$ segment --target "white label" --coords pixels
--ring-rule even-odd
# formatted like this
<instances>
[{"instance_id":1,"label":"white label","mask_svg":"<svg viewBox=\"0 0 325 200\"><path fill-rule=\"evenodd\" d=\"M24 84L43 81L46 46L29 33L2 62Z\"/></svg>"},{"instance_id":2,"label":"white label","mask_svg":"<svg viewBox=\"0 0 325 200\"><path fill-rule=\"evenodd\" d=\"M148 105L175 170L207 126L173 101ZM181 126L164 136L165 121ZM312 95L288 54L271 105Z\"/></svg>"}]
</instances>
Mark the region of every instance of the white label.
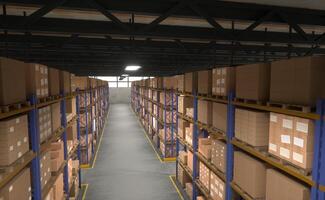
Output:
<instances>
[{"instance_id":1,"label":"white label","mask_svg":"<svg viewBox=\"0 0 325 200\"><path fill-rule=\"evenodd\" d=\"M291 139L290 135L281 135L281 142L285 144L290 144L291 143Z\"/></svg>"},{"instance_id":2,"label":"white label","mask_svg":"<svg viewBox=\"0 0 325 200\"><path fill-rule=\"evenodd\" d=\"M28 142L27 141L27 137L24 137L24 143Z\"/></svg>"},{"instance_id":3,"label":"white label","mask_svg":"<svg viewBox=\"0 0 325 200\"><path fill-rule=\"evenodd\" d=\"M28 191L31 192L31 187L30 188L29 186Z\"/></svg>"},{"instance_id":4,"label":"white label","mask_svg":"<svg viewBox=\"0 0 325 200\"><path fill-rule=\"evenodd\" d=\"M296 130L300 132L307 133L308 133L308 124L307 123L297 122L296 125Z\"/></svg>"},{"instance_id":5,"label":"white label","mask_svg":"<svg viewBox=\"0 0 325 200\"><path fill-rule=\"evenodd\" d=\"M14 147L11 145L9 148L10 151L13 151Z\"/></svg>"},{"instance_id":6,"label":"white label","mask_svg":"<svg viewBox=\"0 0 325 200\"><path fill-rule=\"evenodd\" d=\"M303 163L303 155L295 152L293 152L293 160L299 162L299 163Z\"/></svg>"},{"instance_id":7,"label":"white label","mask_svg":"<svg viewBox=\"0 0 325 200\"><path fill-rule=\"evenodd\" d=\"M14 127L10 127L9 130L10 134L11 132L15 132L13 131L15 130Z\"/></svg>"},{"instance_id":8,"label":"white label","mask_svg":"<svg viewBox=\"0 0 325 200\"><path fill-rule=\"evenodd\" d=\"M18 147L21 146L21 141L18 141L17 144Z\"/></svg>"},{"instance_id":9,"label":"white label","mask_svg":"<svg viewBox=\"0 0 325 200\"><path fill-rule=\"evenodd\" d=\"M294 137L294 142L293 140L294 145L295 145L302 148L304 147L304 140L300 138L296 137Z\"/></svg>"},{"instance_id":10,"label":"white label","mask_svg":"<svg viewBox=\"0 0 325 200\"><path fill-rule=\"evenodd\" d=\"M35 66L35 70L38 71L39 71L39 65L37 63Z\"/></svg>"},{"instance_id":11,"label":"white label","mask_svg":"<svg viewBox=\"0 0 325 200\"><path fill-rule=\"evenodd\" d=\"M290 157L290 150L282 147L280 147L280 155L284 157L289 159Z\"/></svg>"},{"instance_id":12,"label":"white label","mask_svg":"<svg viewBox=\"0 0 325 200\"><path fill-rule=\"evenodd\" d=\"M20 122L20 118L17 118L16 120L16 124L19 124Z\"/></svg>"},{"instance_id":13,"label":"white label","mask_svg":"<svg viewBox=\"0 0 325 200\"><path fill-rule=\"evenodd\" d=\"M292 120L283 119L283 126L284 128L293 129L293 124Z\"/></svg>"},{"instance_id":14,"label":"white label","mask_svg":"<svg viewBox=\"0 0 325 200\"><path fill-rule=\"evenodd\" d=\"M43 164L41 162L40 167L43 168Z\"/></svg>"},{"instance_id":15,"label":"white label","mask_svg":"<svg viewBox=\"0 0 325 200\"><path fill-rule=\"evenodd\" d=\"M277 116L276 116L272 114L271 113L270 120L272 122L277 123Z\"/></svg>"},{"instance_id":16,"label":"white label","mask_svg":"<svg viewBox=\"0 0 325 200\"><path fill-rule=\"evenodd\" d=\"M277 152L277 145L272 143L269 143L269 149L275 152Z\"/></svg>"},{"instance_id":17,"label":"white label","mask_svg":"<svg viewBox=\"0 0 325 200\"><path fill-rule=\"evenodd\" d=\"M22 155L22 152L18 152L18 157L19 159Z\"/></svg>"},{"instance_id":18,"label":"white label","mask_svg":"<svg viewBox=\"0 0 325 200\"><path fill-rule=\"evenodd\" d=\"M11 185L9 188L9 192L11 192L13 190L13 186Z\"/></svg>"}]
</instances>

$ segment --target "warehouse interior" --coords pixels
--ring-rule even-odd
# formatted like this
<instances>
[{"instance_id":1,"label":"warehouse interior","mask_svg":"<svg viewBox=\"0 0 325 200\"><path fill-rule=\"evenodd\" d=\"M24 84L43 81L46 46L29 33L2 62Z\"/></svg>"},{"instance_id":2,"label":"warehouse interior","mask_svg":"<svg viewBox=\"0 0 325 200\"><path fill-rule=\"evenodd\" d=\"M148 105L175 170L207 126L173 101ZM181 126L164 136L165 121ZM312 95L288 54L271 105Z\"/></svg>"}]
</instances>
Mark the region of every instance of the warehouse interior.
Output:
<instances>
[{"instance_id":1,"label":"warehouse interior","mask_svg":"<svg viewBox=\"0 0 325 200\"><path fill-rule=\"evenodd\" d=\"M0 0L0 156L0 200L30 199L39 200L85 199L230 200L325 200L325 195L325 117L325 90L323 77L325 73L325 2L320 0L258 0L83 0Z\"/></svg>"}]
</instances>

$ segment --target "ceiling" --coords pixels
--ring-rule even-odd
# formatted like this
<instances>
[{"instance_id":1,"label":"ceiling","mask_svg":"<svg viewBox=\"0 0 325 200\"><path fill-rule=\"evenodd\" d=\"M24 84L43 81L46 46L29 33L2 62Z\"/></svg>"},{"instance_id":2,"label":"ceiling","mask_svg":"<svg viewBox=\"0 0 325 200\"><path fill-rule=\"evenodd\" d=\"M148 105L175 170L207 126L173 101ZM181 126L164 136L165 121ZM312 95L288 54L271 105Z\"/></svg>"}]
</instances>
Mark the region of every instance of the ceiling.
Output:
<instances>
[{"instance_id":1,"label":"ceiling","mask_svg":"<svg viewBox=\"0 0 325 200\"><path fill-rule=\"evenodd\" d=\"M319 9L325 9L325 3L318 1L309 1L308 5L304 6L307 1L299 0L276 1L272 0L240 0L236 2L212 0L136 0L56 0L3 0L0 15L0 55L30 62L38 62L49 66L69 71L78 75L110 75L117 76L124 73L124 67L129 64L141 65L142 69L131 75L146 76L159 76L176 74L219 66L237 65L251 63L269 61L291 57L299 56L324 54L325 34L325 12Z\"/></svg>"}]
</instances>

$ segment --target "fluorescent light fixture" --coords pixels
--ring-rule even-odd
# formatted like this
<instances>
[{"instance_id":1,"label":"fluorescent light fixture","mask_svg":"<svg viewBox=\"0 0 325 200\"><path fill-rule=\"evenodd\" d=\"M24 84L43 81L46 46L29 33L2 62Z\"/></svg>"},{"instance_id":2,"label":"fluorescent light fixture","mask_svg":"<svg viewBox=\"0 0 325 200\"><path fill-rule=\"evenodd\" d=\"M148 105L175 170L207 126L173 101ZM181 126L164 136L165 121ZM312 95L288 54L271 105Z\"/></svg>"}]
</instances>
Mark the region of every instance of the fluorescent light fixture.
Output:
<instances>
[{"instance_id":1,"label":"fluorescent light fixture","mask_svg":"<svg viewBox=\"0 0 325 200\"><path fill-rule=\"evenodd\" d=\"M130 66L126 66L125 70L128 71L136 71L141 68L141 66L135 65L128 65Z\"/></svg>"},{"instance_id":2,"label":"fluorescent light fixture","mask_svg":"<svg viewBox=\"0 0 325 200\"><path fill-rule=\"evenodd\" d=\"M130 75L128 74L123 74L120 76L127 77Z\"/></svg>"}]
</instances>

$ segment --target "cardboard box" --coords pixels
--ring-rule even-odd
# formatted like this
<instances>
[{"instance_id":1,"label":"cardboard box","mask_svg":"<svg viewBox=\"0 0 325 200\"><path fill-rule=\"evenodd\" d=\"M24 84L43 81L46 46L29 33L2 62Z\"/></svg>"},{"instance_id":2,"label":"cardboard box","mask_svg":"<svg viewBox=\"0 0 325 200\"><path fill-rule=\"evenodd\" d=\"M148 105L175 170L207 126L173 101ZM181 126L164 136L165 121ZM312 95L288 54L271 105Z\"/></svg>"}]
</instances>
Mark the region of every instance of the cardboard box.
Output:
<instances>
[{"instance_id":1,"label":"cardboard box","mask_svg":"<svg viewBox=\"0 0 325 200\"><path fill-rule=\"evenodd\" d=\"M52 125L51 108L51 106L47 106L38 109L38 120L40 139L40 143L42 143L47 140L51 136L53 132Z\"/></svg>"},{"instance_id":2,"label":"cardboard box","mask_svg":"<svg viewBox=\"0 0 325 200\"><path fill-rule=\"evenodd\" d=\"M85 90L90 89L91 85L91 79L86 76L71 76L71 85L72 91L76 91L77 87L80 90Z\"/></svg>"},{"instance_id":3,"label":"cardboard box","mask_svg":"<svg viewBox=\"0 0 325 200\"><path fill-rule=\"evenodd\" d=\"M260 63L258 64L253 64L240 66L236 68L236 97L238 98L251 100L262 101L267 101L269 100L270 78L270 64L268 63Z\"/></svg>"},{"instance_id":4,"label":"cardboard box","mask_svg":"<svg viewBox=\"0 0 325 200\"><path fill-rule=\"evenodd\" d=\"M60 87L59 80L58 82L60 76L59 75L59 70L57 69L52 68L48 68L48 73L49 73L48 77L49 93L50 96L60 95Z\"/></svg>"},{"instance_id":5,"label":"cardboard box","mask_svg":"<svg viewBox=\"0 0 325 200\"><path fill-rule=\"evenodd\" d=\"M67 115L71 115L71 117L75 116L76 114L76 98L74 97L75 98L67 99L66 102L66 111ZM69 121L68 118L67 121Z\"/></svg>"},{"instance_id":6,"label":"cardboard box","mask_svg":"<svg viewBox=\"0 0 325 200\"><path fill-rule=\"evenodd\" d=\"M211 151L212 147L211 143L211 139L207 138L199 138L198 141L198 152L202 154L206 159L210 160L211 158Z\"/></svg>"},{"instance_id":7,"label":"cardboard box","mask_svg":"<svg viewBox=\"0 0 325 200\"><path fill-rule=\"evenodd\" d=\"M265 195L266 175L266 166L261 162L260 162L246 154L239 151L235 151L234 154L234 176L233 180L236 184L253 198L256 199L264 199L266 194Z\"/></svg>"},{"instance_id":8,"label":"cardboard box","mask_svg":"<svg viewBox=\"0 0 325 200\"><path fill-rule=\"evenodd\" d=\"M187 182L191 182L191 178L189 177L187 173L181 166L181 165L178 164L178 180L182 186L183 187L185 187L185 185Z\"/></svg>"},{"instance_id":9,"label":"cardboard box","mask_svg":"<svg viewBox=\"0 0 325 200\"><path fill-rule=\"evenodd\" d=\"M235 137L240 140L250 145L255 146L267 146L269 142L268 140L269 138L269 116L268 112L262 112L250 110L248 110L236 108L235 113Z\"/></svg>"},{"instance_id":10,"label":"cardboard box","mask_svg":"<svg viewBox=\"0 0 325 200\"><path fill-rule=\"evenodd\" d=\"M193 184L191 183L186 183L185 189L187 196L188 194L189 199L193 199Z\"/></svg>"},{"instance_id":11,"label":"cardboard box","mask_svg":"<svg viewBox=\"0 0 325 200\"><path fill-rule=\"evenodd\" d=\"M213 200L225 200L226 188L224 181L219 178L215 173L211 172L210 187L210 196L211 196Z\"/></svg>"},{"instance_id":12,"label":"cardboard box","mask_svg":"<svg viewBox=\"0 0 325 200\"><path fill-rule=\"evenodd\" d=\"M191 118L194 118L194 109L192 108L186 108L186 114L185 115Z\"/></svg>"},{"instance_id":13,"label":"cardboard box","mask_svg":"<svg viewBox=\"0 0 325 200\"><path fill-rule=\"evenodd\" d=\"M77 123L72 124L70 127L68 127L66 131L67 131L67 140L71 140L75 142L77 142Z\"/></svg>"},{"instance_id":14,"label":"cardboard box","mask_svg":"<svg viewBox=\"0 0 325 200\"><path fill-rule=\"evenodd\" d=\"M191 171L192 173L193 169L193 153L191 151L187 151L187 165Z\"/></svg>"},{"instance_id":15,"label":"cardboard box","mask_svg":"<svg viewBox=\"0 0 325 200\"><path fill-rule=\"evenodd\" d=\"M0 199L7 200L29 200L32 198L31 195L31 187L30 170L29 168L25 168L2 188L0 190Z\"/></svg>"},{"instance_id":16,"label":"cardboard box","mask_svg":"<svg viewBox=\"0 0 325 200\"><path fill-rule=\"evenodd\" d=\"M54 197L53 186L48 193L45 198L45 200L55 200Z\"/></svg>"},{"instance_id":17,"label":"cardboard box","mask_svg":"<svg viewBox=\"0 0 325 200\"><path fill-rule=\"evenodd\" d=\"M212 70L212 94L218 96L227 96L230 92L234 92L235 90L236 84L236 69L233 67L226 67L222 68L217 68Z\"/></svg>"},{"instance_id":18,"label":"cardboard box","mask_svg":"<svg viewBox=\"0 0 325 200\"><path fill-rule=\"evenodd\" d=\"M211 125L212 123L212 103L211 101L199 100L198 101L198 121L202 123L207 125Z\"/></svg>"},{"instance_id":19,"label":"cardboard box","mask_svg":"<svg viewBox=\"0 0 325 200\"><path fill-rule=\"evenodd\" d=\"M269 139L268 152L278 157L280 157L279 150L281 141L279 135L277 135L281 133L281 129L282 127L280 122L282 121L282 115L280 114L271 112L270 114L269 133Z\"/></svg>"},{"instance_id":20,"label":"cardboard box","mask_svg":"<svg viewBox=\"0 0 325 200\"><path fill-rule=\"evenodd\" d=\"M94 78L90 78L90 84L91 88L96 88L97 86L97 80ZM150 80L148 79L147 79L148 81Z\"/></svg>"},{"instance_id":21,"label":"cardboard box","mask_svg":"<svg viewBox=\"0 0 325 200\"><path fill-rule=\"evenodd\" d=\"M60 107L60 103L54 103L56 104L52 104L51 107L52 129L54 131L59 130L57 129L61 127L61 120Z\"/></svg>"},{"instance_id":22,"label":"cardboard box","mask_svg":"<svg viewBox=\"0 0 325 200\"><path fill-rule=\"evenodd\" d=\"M185 85L184 83L185 92L190 93L196 93L197 91L198 81L198 77L197 72L192 72L188 73L185 73L184 81Z\"/></svg>"},{"instance_id":23,"label":"cardboard box","mask_svg":"<svg viewBox=\"0 0 325 200\"><path fill-rule=\"evenodd\" d=\"M307 187L303 185L298 182L291 179L285 175L278 172L272 169L267 169L266 192L266 199L269 200L309 200L310 198L310 191Z\"/></svg>"},{"instance_id":24,"label":"cardboard box","mask_svg":"<svg viewBox=\"0 0 325 200\"><path fill-rule=\"evenodd\" d=\"M190 122L190 126L185 128L185 141L191 145L192 145L193 141L192 134L193 136L193 124L191 123Z\"/></svg>"},{"instance_id":25,"label":"cardboard box","mask_svg":"<svg viewBox=\"0 0 325 200\"><path fill-rule=\"evenodd\" d=\"M212 91L212 70L206 70L202 71L199 71L198 74L198 94L200 94L211 95Z\"/></svg>"},{"instance_id":26,"label":"cardboard box","mask_svg":"<svg viewBox=\"0 0 325 200\"><path fill-rule=\"evenodd\" d=\"M27 115L23 115L1 120L0 123L0 166L6 166L10 165L23 156L29 149L28 123L27 119Z\"/></svg>"},{"instance_id":27,"label":"cardboard box","mask_svg":"<svg viewBox=\"0 0 325 200\"><path fill-rule=\"evenodd\" d=\"M189 122L186 121L180 118L178 120L178 131L177 133L180 138L185 139L185 133L186 133L185 131L186 127L189 127Z\"/></svg>"},{"instance_id":28,"label":"cardboard box","mask_svg":"<svg viewBox=\"0 0 325 200\"><path fill-rule=\"evenodd\" d=\"M152 81L152 87L158 89L156 88L161 89L163 88L163 78L161 77L156 77L158 78L154 78Z\"/></svg>"},{"instance_id":29,"label":"cardboard box","mask_svg":"<svg viewBox=\"0 0 325 200\"><path fill-rule=\"evenodd\" d=\"M177 87L177 79L173 76L171 77L163 77L163 85L165 89L176 89Z\"/></svg>"},{"instance_id":30,"label":"cardboard box","mask_svg":"<svg viewBox=\"0 0 325 200\"><path fill-rule=\"evenodd\" d=\"M50 153L51 159L51 171L54 172L58 171L59 170L61 166L64 161L64 150L63 143L62 141L60 142L55 142L51 144L51 149Z\"/></svg>"},{"instance_id":31,"label":"cardboard box","mask_svg":"<svg viewBox=\"0 0 325 200\"><path fill-rule=\"evenodd\" d=\"M176 80L177 78L177 87L178 91L183 92L185 92L185 75L177 75L176 78L177 76Z\"/></svg>"},{"instance_id":32,"label":"cardboard box","mask_svg":"<svg viewBox=\"0 0 325 200\"><path fill-rule=\"evenodd\" d=\"M204 200L206 199L202 196L197 196L197 199L195 200Z\"/></svg>"},{"instance_id":33,"label":"cardboard box","mask_svg":"<svg viewBox=\"0 0 325 200\"><path fill-rule=\"evenodd\" d=\"M210 174L211 172L209 168L205 166L205 164L201 162L199 162L199 179L205 188L209 191L210 191Z\"/></svg>"},{"instance_id":34,"label":"cardboard box","mask_svg":"<svg viewBox=\"0 0 325 200\"><path fill-rule=\"evenodd\" d=\"M186 108L193 108L193 98L184 96L178 96L178 112L182 114L185 114L186 110Z\"/></svg>"},{"instance_id":35,"label":"cardboard box","mask_svg":"<svg viewBox=\"0 0 325 200\"><path fill-rule=\"evenodd\" d=\"M25 67L26 69L25 63L11 59L0 57L0 105L7 105L15 103L24 102L26 101L26 75Z\"/></svg>"},{"instance_id":36,"label":"cardboard box","mask_svg":"<svg viewBox=\"0 0 325 200\"><path fill-rule=\"evenodd\" d=\"M71 76L69 72L65 71L60 71L60 93L63 94L70 94L71 92Z\"/></svg>"},{"instance_id":37,"label":"cardboard box","mask_svg":"<svg viewBox=\"0 0 325 200\"><path fill-rule=\"evenodd\" d=\"M214 101L212 104L212 125L213 127L218 129L223 132L226 133L227 127L227 104L215 103Z\"/></svg>"},{"instance_id":38,"label":"cardboard box","mask_svg":"<svg viewBox=\"0 0 325 200\"><path fill-rule=\"evenodd\" d=\"M53 187L54 197L55 200L59 200L63 199L64 194L63 187L63 173L61 173L58 177Z\"/></svg>"},{"instance_id":39,"label":"cardboard box","mask_svg":"<svg viewBox=\"0 0 325 200\"><path fill-rule=\"evenodd\" d=\"M33 64L29 63L31 64L26 64L26 93L28 97L30 97L35 94L37 98L41 98L48 97L49 95L48 74L48 70L47 66L42 65L38 64Z\"/></svg>"},{"instance_id":40,"label":"cardboard box","mask_svg":"<svg viewBox=\"0 0 325 200\"><path fill-rule=\"evenodd\" d=\"M227 146L224 142L217 140L213 139L215 140L212 140L211 158L211 160L212 164L218 168L218 169L224 173L226 172L226 164L227 150Z\"/></svg>"},{"instance_id":41,"label":"cardboard box","mask_svg":"<svg viewBox=\"0 0 325 200\"><path fill-rule=\"evenodd\" d=\"M51 157L50 152L45 152L45 153L41 155L40 162L40 166L41 184L41 188L45 188L43 187L47 184L51 177Z\"/></svg>"},{"instance_id":42,"label":"cardboard box","mask_svg":"<svg viewBox=\"0 0 325 200\"><path fill-rule=\"evenodd\" d=\"M324 91L325 78L324 80L323 76L325 73L325 68L323 67L325 64L325 57L322 56L318 57L308 57L294 58L272 62L271 67L271 75L270 98L270 102L288 103L286 104L302 105L315 106L318 99L325 98L325 93L321 93Z\"/></svg>"},{"instance_id":43,"label":"cardboard box","mask_svg":"<svg viewBox=\"0 0 325 200\"><path fill-rule=\"evenodd\" d=\"M187 152L183 151L179 151L179 156L178 157L179 161L183 163L185 165L187 165Z\"/></svg>"}]
</instances>

